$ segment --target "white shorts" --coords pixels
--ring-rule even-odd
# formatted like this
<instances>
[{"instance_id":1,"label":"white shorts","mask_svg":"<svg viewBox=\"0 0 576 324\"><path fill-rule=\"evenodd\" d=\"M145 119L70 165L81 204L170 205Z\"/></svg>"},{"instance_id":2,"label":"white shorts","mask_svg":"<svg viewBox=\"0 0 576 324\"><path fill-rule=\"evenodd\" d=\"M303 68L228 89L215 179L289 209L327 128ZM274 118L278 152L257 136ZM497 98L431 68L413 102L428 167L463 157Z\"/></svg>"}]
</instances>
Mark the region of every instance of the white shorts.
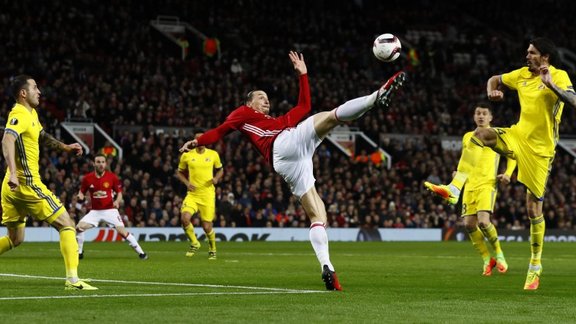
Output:
<instances>
[{"instance_id":1,"label":"white shorts","mask_svg":"<svg viewBox=\"0 0 576 324\"><path fill-rule=\"evenodd\" d=\"M109 209L105 210L92 210L81 219L80 222L88 223L96 227L98 226L100 222L104 222L111 226L118 227L123 227L125 226L117 209Z\"/></svg>"},{"instance_id":2,"label":"white shorts","mask_svg":"<svg viewBox=\"0 0 576 324\"><path fill-rule=\"evenodd\" d=\"M315 183L315 179L313 175L313 163L312 158L316 149L322 141L317 135L314 126L313 115L293 128L286 129L280 133L274 142L273 149L273 165L274 169L288 184L293 194L300 198L313 187Z\"/></svg>"}]
</instances>

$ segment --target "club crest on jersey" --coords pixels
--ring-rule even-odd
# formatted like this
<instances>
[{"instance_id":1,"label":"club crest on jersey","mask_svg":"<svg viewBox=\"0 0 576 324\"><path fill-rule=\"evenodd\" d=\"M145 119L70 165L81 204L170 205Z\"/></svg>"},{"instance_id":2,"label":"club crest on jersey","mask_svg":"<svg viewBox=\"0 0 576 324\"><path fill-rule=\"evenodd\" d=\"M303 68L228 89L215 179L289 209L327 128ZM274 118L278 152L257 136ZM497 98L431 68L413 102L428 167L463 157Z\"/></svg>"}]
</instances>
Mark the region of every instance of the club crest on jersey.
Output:
<instances>
[{"instance_id":1,"label":"club crest on jersey","mask_svg":"<svg viewBox=\"0 0 576 324\"><path fill-rule=\"evenodd\" d=\"M111 185L107 182L104 182L103 185L104 188L109 188L110 186Z\"/></svg>"},{"instance_id":2,"label":"club crest on jersey","mask_svg":"<svg viewBox=\"0 0 576 324\"><path fill-rule=\"evenodd\" d=\"M10 121L10 125L17 125L18 123L18 119L16 118L12 118Z\"/></svg>"}]
</instances>

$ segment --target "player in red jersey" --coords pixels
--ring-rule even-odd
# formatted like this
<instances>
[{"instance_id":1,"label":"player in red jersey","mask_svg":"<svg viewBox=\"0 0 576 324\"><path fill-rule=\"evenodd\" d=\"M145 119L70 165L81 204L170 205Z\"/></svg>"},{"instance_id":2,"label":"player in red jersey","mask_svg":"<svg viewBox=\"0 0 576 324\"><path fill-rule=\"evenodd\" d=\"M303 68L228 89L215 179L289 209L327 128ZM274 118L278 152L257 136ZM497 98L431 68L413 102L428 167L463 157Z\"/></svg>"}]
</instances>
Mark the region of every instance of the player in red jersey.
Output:
<instances>
[{"instance_id":1,"label":"player in red jersey","mask_svg":"<svg viewBox=\"0 0 576 324\"><path fill-rule=\"evenodd\" d=\"M117 176L113 173L106 170L107 164L105 155L101 154L97 154L94 158L94 172L88 173L83 177L80 190L78 196L79 200L84 200L86 194L89 193L91 204L91 211L83 217L76 227L79 250L79 258L83 260L83 254L84 232L89 229L98 226L100 222L104 222L111 226L121 235L138 254L140 259L148 259L148 257L139 244L135 237L126 230L118 210L122 197L122 191L121 184ZM113 197L114 193L116 196L115 200Z\"/></svg>"},{"instance_id":2,"label":"player in red jersey","mask_svg":"<svg viewBox=\"0 0 576 324\"><path fill-rule=\"evenodd\" d=\"M311 222L309 237L322 269L322 278L328 290L342 290L329 256L328 239L325 229L327 218L325 206L314 186L313 165L312 158L314 151L331 130L343 122L355 120L375 106L383 108L387 107L394 92L401 86L405 79L405 72L399 72L394 75L378 90L367 96L353 99L330 111L319 112L302 121L311 109L310 89L308 83L307 68L302 54L291 51L288 56L299 75L300 89L298 104L284 115L275 118L269 115L270 105L267 94L261 90L255 90L248 93L246 103L230 113L223 124L206 132L198 138L187 142L181 147L180 152L187 152L198 146L204 146L214 143L230 132L237 130L244 134L272 166L275 171L282 176L289 185L293 194L298 197Z\"/></svg>"}]
</instances>

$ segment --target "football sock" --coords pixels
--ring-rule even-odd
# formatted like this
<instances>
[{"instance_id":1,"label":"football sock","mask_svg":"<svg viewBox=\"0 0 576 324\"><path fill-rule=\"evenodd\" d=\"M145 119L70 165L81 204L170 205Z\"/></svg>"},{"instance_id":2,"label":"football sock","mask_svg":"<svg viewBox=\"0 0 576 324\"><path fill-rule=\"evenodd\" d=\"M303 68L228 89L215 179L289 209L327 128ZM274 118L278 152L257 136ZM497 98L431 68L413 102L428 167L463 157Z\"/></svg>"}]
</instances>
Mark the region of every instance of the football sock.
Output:
<instances>
[{"instance_id":1,"label":"football sock","mask_svg":"<svg viewBox=\"0 0 576 324\"><path fill-rule=\"evenodd\" d=\"M76 238L78 246L78 252L79 254L83 252L83 245L85 240L84 237L84 231L78 231L76 235Z\"/></svg>"},{"instance_id":2,"label":"football sock","mask_svg":"<svg viewBox=\"0 0 576 324\"><path fill-rule=\"evenodd\" d=\"M144 252L143 250L136 239L131 233L127 233L127 235L125 238L125 239L132 248L139 254L143 254Z\"/></svg>"},{"instance_id":3,"label":"football sock","mask_svg":"<svg viewBox=\"0 0 576 324\"><path fill-rule=\"evenodd\" d=\"M357 119L363 115L374 106L374 103L377 97L378 90L370 95L357 98L348 101L336 108L334 111L336 118L341 121L351 121Z\"/></svg>"},{"instance_id":4,"label":"football sock","mask_svg":"<svg viewBox=\"0 0 576 324\"><path fill-rule=\"evenodd\" d=\"M476 227L474 229L468 232L468 234L471 240L473 246L480 254L483 260L486 262L490 259L490 254L485 243L483 233L478 229L480 228Z\"/></svg>"},{"instance_id":5,"label":"football sock","mask_svg":"<svg viewBox=\"0 0 576 324\"><path fill-rule=\"evenodd\" d=\"M539 266L541 263L541 257L543 245L545 229L545 220L543 215L538 216L538 217L530 219L530 237L531 257L530 264L534 266Z\"/></svg>"},{"instance_id":6,"label":"football sock","mask_svg":"<svg viewBox=\"0 0 576 324\"><path fill-rule=\"evenodd\" d=\"M309 238L318 260L322 269L323 265L327 265L331 271L334 271L334 268L330 261L329 252L329 247L328 238L323 222L313 222L310 227Z\"/></svg>"},{"instance_id":7,"label":"football sock","mask_svg":"<svg viewBox=\"0 0 576 324\"><path fill-rule=\"evenodd\" d=\"M484 235L488 240L495 254L501 254L502 252L498 236L495 226L491 223L484 227L480 227L480 228Z\"/></svg>"},{"instance_id":8,"label":"football sock","mask_svg":"<svg viewBox=\"0 0 576 324\"><path fill-rule=\"evenodd\" d=\"M195 234L193 226L191 222L189 225L184 228L185 233L188 238L192 244L198 244L199 242Z\"/></svg>"},{"instance_id":9,"label":"football sock","mask_svg":"<svg viewBox=\"0 0 576 324\"><path fill-rule=\"evenodd\" d=\"M12 249L14 248L13 243L9 237L7 236L2 236L4 237L0 237L0 255L7 251Z\"/></svg>"},{"instance_id":10,"label":"football sock","mask_svg":"<svg viewBox=\"0 0 576 324\"><path fill-rule=\"evenodd\" d=\"M206 235L208 239L209 245L209 251L215 252L216 250L216 237L215 232L212 228L211 232L207 233Z\"/></svg>"},{"instance_id":11,"label":"football sock","mask_svg":"<svg viewBox=\"0 0 576 324\"><path fill-rule=\"evenodd\" d=\"M468 145L462 152L457 169L456 175L454 177L450 185L452 193L456 195L456 192L454 192L457 188L457 197L459 195L468 177L468 176L475 167L482 153L484 147L483 142L473 135L470 140L472 145Z\"/></svg>"},{"instance_id":12,"label":"football sock","mask_svg":"<svg viewBox=\"0 0 576 324\"><path fill-rule=\"evenodd\" d=\"M73 283L77 282L78 278L77 268L79 263L78 252L78 245L76 239L76 233L74 227L64 227L59 230L60 236L60 248L62 256L63 256L66 270L66 276L68 280Z\"/></svg>"}]
</instances>

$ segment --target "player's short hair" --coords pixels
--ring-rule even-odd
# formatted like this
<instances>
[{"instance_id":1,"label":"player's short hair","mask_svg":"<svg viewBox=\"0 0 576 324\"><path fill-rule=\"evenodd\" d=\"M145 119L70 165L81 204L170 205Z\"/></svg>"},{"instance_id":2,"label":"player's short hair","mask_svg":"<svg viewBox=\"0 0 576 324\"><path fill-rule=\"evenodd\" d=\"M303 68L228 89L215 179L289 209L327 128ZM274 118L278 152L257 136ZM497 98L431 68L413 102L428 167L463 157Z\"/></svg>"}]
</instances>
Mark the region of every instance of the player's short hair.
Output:
<instances>
[{"instance_id":1,"label":"player's short hair","mask_svg":"<svg viewBox=\"0 0 576 324\"><path fill-rule=\"evenodd\" d=\"M248 92L245 98L245 104L247 104L252 100L254 92L258 90L253 90Z\"/></svg>"},{"instance_id":2,"label":"player's short hair","mask_svg":"<svg viewBox=\"0 0 576 324\"><path fill-rule=\"evenodd\" d=\"M559 57L557 48L555 44L549 39L542 37L537 37L530 40L530 44L531 44L543 55L548 55L549 57L548 62L552 65L556 65L556 63L559 63L558 58Z\"/></svg>"},{"instance_id":3,"label":"player's short hair","mask_svg":"<svg viewBox=\"0 0 576 324\"><path fill-rule=\"evenodd\" d=\"M251 100L252 102L253 97L255 92L261 91L265 92L264 90L260 89L256 89L247 93L246 97L245 98L245 102L246 106Z\"/></svg>"},{"instance_id":4,"label":"player's short hair","mask_svg":"<svg viewBox=\"0 0 576 324\"><path fill-rule=\"evenodd\" d=\"M106 161L107 157L105 154L101 153L96 153L93 158L93 161L95 161L97 157L103 157Z\"/></svg>"},{"instance_id":5,"label":"player's short hair","mask_svg":"<svg viewBox=\"0 0 576 324\"><path fill-rule=\"evenodd\" d=\"M10 92L15 100L17 101L19 97L19 94L22 89L26 88L28 84L28 80L34 79L31 76L22 74L17 76L13 77L10 83Z\"/></svg>"},{"instance_id":6,"label":"player's short hair","mask_svg":"<svg viewBox=\"0 0 576 324\"><path fill-rule=\"evenodd\" d=\"M493 113L492 105L487 101L480 101L474 105L474 109L478 108L482 108L487 109L491 112L489 113Z\"/></svg>"}]
</instances>

